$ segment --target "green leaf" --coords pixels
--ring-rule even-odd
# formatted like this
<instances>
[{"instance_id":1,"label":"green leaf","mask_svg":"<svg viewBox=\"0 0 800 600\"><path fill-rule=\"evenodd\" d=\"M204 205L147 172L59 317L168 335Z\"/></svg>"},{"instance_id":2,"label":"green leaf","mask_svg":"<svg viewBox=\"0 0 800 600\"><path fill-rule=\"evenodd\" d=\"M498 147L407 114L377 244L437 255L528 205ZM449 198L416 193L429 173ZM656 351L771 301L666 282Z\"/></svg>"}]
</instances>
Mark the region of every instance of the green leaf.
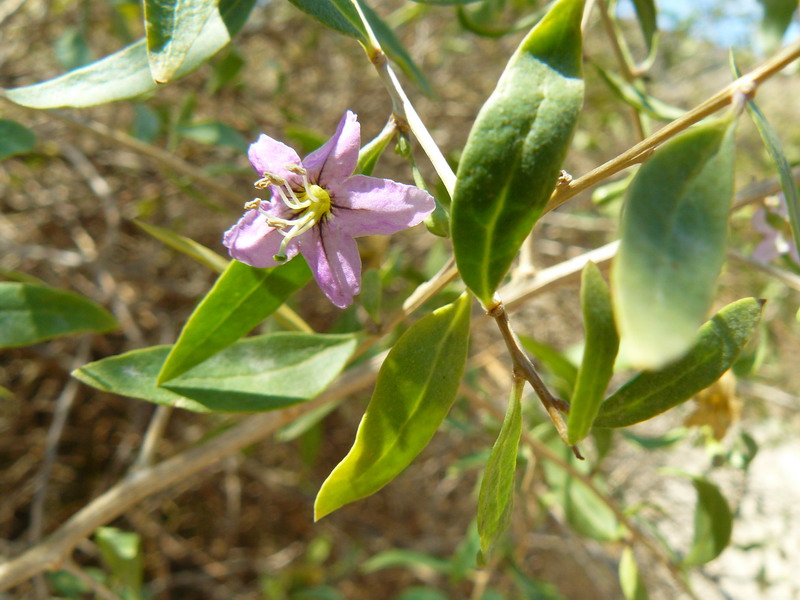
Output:
<instances>
[{"instance_id":1,"label":"green leaf","mask_svg":"<svg viewBox=\"0 0 800 600\"><path fill-rule=\"evenodd\" d=\"M578 374L568 418L568 440L570 444L576 444L588 434L604 398L606 389L613 374L614 365L619 345L619 338L616 330L610 294L606 283L598 267L589 260L582 271L581 300L586 336L586 340L582 362Z\"/></svg>"},{"instance_id":2,"label":"green leaf","mask_svg":"<svg viewBox=\"0 0 800 600\"><path fill-rule=\"evenodd\" d=\"M296 7L310 15L326 26L345 35L352 37L362 42L366 41L366 31L351 0L290 0ZM432 91L427 80L391 29L365 2L359 0L360 5L369 24L384 51L417 86L426 94L431 95Z\"/></svg>"},{"instance_id":3,"label":"green leaf","mask_svg":"<svg viewBox=\"0 0 800 600\"><path fill-rule=\"evenodd\" d=\"M249 143L240 133L231 127L219 121L204 121L180 126L176 130L184 137L200 143L233 148L239 153L246 154Z\"/></svg>"},{"instance_id":4,"label":"green leaf","mask_svg":"<svg viewBox=\"0 0 800 600\"><path fill-rule=\"evenodd\" d=\"M0 348L24 346L61 336L89 332L101 333L117 329L119 325L112 315L92 301L73 293L44 286L12 282L0 282Z\"/></svg>"},{"instance_id":5,"label":"green leaf","mask_svg":"<svg viewBox=\"0 0 800 600\"><path fill-rule=\"evenodd\" d=\"M32 151L36 144L36 136L33 131L21 124L15 121L6 119L0 119L0 160L2 160L15 155L28 153Z\"/></svg>"},{"instance_id":6,"label":"green leaf","mask_svg":"<svg viewBox=\"0 0 800 600\"><path fill-rule=\"evenodd\" d=\"M187 57L187 53L211 15L217 7L217 0L144 0L145 29L147 45L147 55L151 73L155 83L165 83L170 81Z\"/></svg>"},{"instance_id":7,"label":"green leaf","mask_svg":"<svg viewBox=\"0 0 800 600\"><path fill-rule=\"evenodd\" d=\"M782 191L785 199L794 244L796 248L800 248L800 197L790 164L787 159L777 134L755 102L751 100L746 105L748 113L752 119L769 154L777 169ZM731 62L736 78L741 76L731 52Z\"/></svg>"},{"instance_id":8,"label":"green leaf","mask_svg":"<svg viewBox=\"0 0 800 600\"><path fill-rule=\"evenodd\" d=\"M731 366L754 332L760 320L763 302L748 297L728 305L701 327L689 352L679 360L659 370L641 372L623 385L602 404L594 425L596 427L625 427L651 418L689 399L721 377Z\"/></svg>"},{"instance_id":9,"label":"green leaf","mask_svg":"<svg viewBox=\"0 0 800 600\"><path fill-rule=\"evenodd\" d=\"M798 0L758 0L765 7L760 29L760 37L765 54L769 55L775 52L780 46L786 31L798 6Z\"/></svg>"},{"instance_id":10,"label":"green leaf","mask_svg":"<svg viewBox=\"0 0 800 600\"><path fill-rule=\"evenodd\" d=\"M103 561L112 575L136 597L140 597L143 578L143 558L141 552L141 538L137 533L123 531L113 527L100 527L95 532L94 536Z\"/></svg>"},{"instance_id":11,"label":"green leaf","mask_svg":"<svg viewBox=\"0 0 800 600\"><path fill-rule=\"evenodd\" d=\"M697 504L694 517L694 535L692 545L688 553L683 560L683 565L689 567L702 565L712 560L721 554L730 541L733 523L733 516L731 510L724 497L716 486L706 479L699 477L693 477L692 482L697 492Z\"/></svg>"},{"instance_id":12,"label":"green leaf","mask_svg":"<svg viewBox=\"0 0 800 600\"><path fill-rule=\"evenodd\" d=\"M584 0L559 0L526 37L511 58L495 90L482 108L472 128L458 168L456 186L452 204L451 225L456 262L463 280L485 306L491 305L493 293L501 282L523 242L541 213L557 181L582 104L584 86L581 77L581 21Z\"/></svg>"},{"instance_id":13,"label":"green leaf","mask_svg":"<svg viewBox=\"0 0 800 600\"><path fill-rule=\"evenodd\" d=\"M134 97L155 90L158 85L152 80L147 57L146 41L143 39L105 58L47 81L29 86L6 90L5 96L15 103L33 108L86 107ZM213 12L190 48L183 63L175 74L175 78L188 74L202 64L230 41L231 37L241 29L256 0L221 0L218 9Z\"/></svg>"},{"instance_id":14,"label":"green leaf","mask_svg":"<svg viewBox=\"0 0 800 600\"><path fill-rule=\"evenodd\" d=\"M453 404L465 365L469 334L471 299L466 293L454 302L438 309L414 324L402 335L389 353L380 370L373 395L358 429L353 447L323 483L315 502L315 520L319 519L346 504L373 494L397 476L425 448Z\"/></svg>"},{"instance_id":15,"label":"green leaf","mask_svg":"<svg viewBox=\"0 0 800 600\"><path fill-rule=\"evenodd\" d=\"M172 346L157 346L133 351L87 364L73 372L73 376L85 383L98 389L155 403L200 412L255 412L273 410L312 399L324 390L342 370L358 343L354 336L292 333L277 333L242 339L161 388L155 381Z\"/></svg>"},{"instance_id":16,"label":"green leaf","mask_svg":"<svg viewBox=\"0 0 800 600\"><path fill-rule=\"evenodd\" d=\"M621 225L621 244L611 272L617 322L626 356L639 368L656 369L677 358L688 350L694 339L696 330L706 316L713 299L716 279L724 260L728 217L733 191L734 123L729 117L695 127L667 142L640 169L629 187Z\"/></svg>"},{"instance_id":17,"label":"green leaf","mask_svg":"<svg viewBox=\"0 0 800 600\"><path fill-rule=\"evenodd\" d=\"M592 63L600 76L616 96L637 110L655 119L670 121L682 117L687 112L682 109L668 104L657 99L628 82L618 75L604 69L598 63Z\"/></svg>"},{"instance_id":18,"label":"green leaf","mask_svg":"<svg viewBox=\"0 0 800 600\"><path fill-rule=\"evenodd\" d=\"M133 223L142 229L156 239L174 250L186 255L200 263L205 265L216 272L221 273L226 270L231 262L205 246L189 238L180 235L168 229L156 226L134 219Z\"/></svg>"},{"instance_id":19,"label":"green leaf","mask_svg":"<svg viewBox=\"0 0 800 600\"><path fill-rule=\"evenodd\" d=\"M418 586L413 586L403 590L401 594L395 598L398 600L448 600L448 596L434 588L430 588Z\"/></svg>"},{"instance_id":20,"label":"green leaf","mask_svg":"<svg viewBox=\"0 0 800 600\"><path fill-rule=\"evenodd\" d=\"M474 3L482 1L483 0L411 0L414 2L433 5L438 6L445 6L462 5Z\"/></svg>"},{"instance_id":21,"label":"green leaf","mask_svg":"<svg viewBox=\"0 0 800 600\"><path fill-rule=\"evenodd\" d=\"M648 600L649 597L643 580L638 569L633 552L630 547L626 546L623 550L619 565L619 576L620 584L623 594L627 600Z\"/></svg>"},{"instance_id":22,"label":"green leaf","mask_svg":"<svg viewBox=\"0 0 800 600\"><path fill-rule=\"evenodd\" d=\"M522 425L522 414L521 399L525 381L515 379L514 387L499 435L492 448L480 487L477 515L477 525L480 538L480 546L483 560L487 561L497 543L505 533L510 523L513 504L514 484L517 457Z\"/></svg>"},{"instance_id":23,"label":"green leaf","mask_svg":"<svg viewBox=\"0 0 800 600\"><path fill-rule=\"evenodd\" d=\"M657 8L654 0L633 0L634 8L638 19L647 50L650 51L653 47L655 37L658 31L657 26Z\"/></svg>"},{"instance_id":24,"label":"green leaf","mask_svg":"<svg viewBox=\"0 0 800 600\"><path fill-rule=\"evenodd\" d=\"M541 363L545 370L550 372L554 376L556 390L565 397L572 397L578 373L578 367L563 354L551 346L545 343L528 336L520 335L520 340L525 348Z\"/></svg>"},{"instance_id":25,"label":"green leaf","mask_svg":"<svg viewBox=\"0 0 800 600\"><path fill-rule=\"evenodd\" d=\"M365 561L360 567L360 571L366 574L374 573L389 568L400 568L412 571L416 570L429 571L445 575L449 572L450 565L446 560L427 554L410 550L400 549L390 549L374 555Z\"/></svg>"},{"instance_id":26,"label":"green leaf","mask_svg":"<svg viewBox=\"0 0 800 600\"><path fill-rule=\"evenodd\" d=\"M80 29L73 27L66 27L59 37L54 41L54 49L57 60L65 69L69 70L83 66L93 61L94 56L86 41L84 34Z\"/></svg>"},{"instance_id":27,"label":"green leaf","mask_svg":"<svg viewBox=\"0 0 800 600\"><path fill-rule=\"evenodd\" d=\"M142 141L149 143L153 142L158 136L162 128L161 120L158 113L147 105L143 103L134 103L134 110L135 115L131 134L136 138Z\"/></svg>"},{"instance_id":28,"label":"green leaf","mask_svg":"<svg viewBox=\"0 0 800 600\"><path fill-rule=\"evenodd\" d=\"M312 274L303 259L295 259L283 265L266 269L258 269L237 261L232 261L189 318L158 377L158 383L162 384L196 366L248 333L282 305L290 295L307 283Z\"/></svg>"}]
</instances>

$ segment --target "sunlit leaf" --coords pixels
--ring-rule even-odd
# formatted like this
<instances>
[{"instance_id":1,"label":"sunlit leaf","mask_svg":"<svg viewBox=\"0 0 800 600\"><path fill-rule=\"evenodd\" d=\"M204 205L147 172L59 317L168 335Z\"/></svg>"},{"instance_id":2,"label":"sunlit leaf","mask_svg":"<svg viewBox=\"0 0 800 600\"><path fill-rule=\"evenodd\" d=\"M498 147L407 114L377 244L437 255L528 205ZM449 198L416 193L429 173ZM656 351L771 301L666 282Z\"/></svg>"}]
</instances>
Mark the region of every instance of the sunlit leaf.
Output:
<instances>
[{"instance_id":1,"label":"sunlit leaf","mask_svg":"<svg viewBox=\"0 0 800 600\"><path fill-rule=\"evenodd\" d=\"M15 103L34 108L83 107L96 105L134 97L155 90L157 85L152 79L147 58L146 41L143 39L113 54L88 65L44 82L28 86L6 90L6 96ZM218 9L213 12L190 48L184 61L173 78L182 77L202 64L230 41L231 37L242 28L256 0L221 0Z\"/></svg>"},{"instance_id":2,"label":"sunlit leaf","mask_svg":"<svg viewBox=\"0 0 800 600\"><path fill-rule=\"evenodd\" d=\"M603 80L615 94L619 98L640 112L656 119L669 121L682 117L687 111L663 102L641 90L618 75L603 68L598 63L592 63Z\"/></svg>"},{"instance_id":3,"label":"sunlit leaf","mask_svg":"<svg viewBox=\"0 0 800 600\"><path fill-rule=\"evenodd\" d=\"M397 476L425 448L453 404L465 365L469 334L471 298L464 293L458 300L439 309L412 325L399 339L389 353L380 370L373 395L358 429L353 447L323 483L315 503L315 519L319 519L346 504L373 494Z\"/></svg>"},{"instance_id":4,"label":"sunlit leaf","mask_svg":"<svg viewBox=\"0 0 800 600\"><path fill-rule=\"evenodd\" d=\"M798 7L798 0L758 0L765 7L760 29L760 36L765 53L769 55L779 48L786 32Z\"/></svg>"},{"instance_id":5,"label":"sunlit leaf","mask_svg":"<svg viewBox=\"0 0 800 600\"><path fill-rule=\"evenodd\" d=\"M144 0L145 29L147 45L147 55L152 77L157 84L169 82L187 58L188 52L217 6L218 0Z\"/></svg>"},{"instance_id":6,"label":"sunlit leaf","mask_svg":"<svg viewBox=\"0 0 800 600\"><path fill-rule=\"evenodd\" d=\"M560 0L525 38L510 60L494 91L482 108L472 128L460 162L452 205L451 226L456 261L463 280L485 306L492 304L492 295L501 282L524 240L540 215L556 183L582 104L584 84L581 78L581 21L584 0Z\"/></svg>"},{"instance_id":7,"label":"sunlit leaf","mask_svg":"<svg viewBox=\"0 0 800 600\"><path fill-rule=\"evenodd\" d=\"M241 133L226 124L219 121L204 121L178 126L177 131L184 137L204 144L228 147L233 149L242 154L246 154L249 143Z\"/></svg>"},{"instance_id":8,"label":"sunlit leaf","mask_svg":"<svg viewBox=\"0 0 800 600\"><path fill-rule=\"evenodd\" d=\"M196 366L248 333L282 305L290 295L307 283L312 274L304 261L299 258L280 266L267 269L258 269L233 260L189 318L162 369L158 381L162 384Z\"/></svg>"},{"instance_id":9,"label":"sunlit leaf","mask_svg":"<svg viewBox=\"0 0 800 600\"><path fill-rule=\"evenodd\" d=\"M157 346L129 352L87 364L73 372L73 376L86 384L105 391L164 405L200 412L257 412L277 409L312 399L324 390L342 370L358 343L354 336L292 333L277 333L240 340L189 371L159 387L155 381L172 346Z\"/></svg>"},{"instance_id":10,"label":"sunlit leaf","mask_svg":"<svg viewBox=\"0 0 800 600\"><path fill-rule=\"evenodd\" d=\"M701 327L690 350L681 359L655 371L643 371L624 384L603 403L594 424L595 427L625 427L651 418L689 399L721 377L731 366L754 332L760 320L763 302L748 297L728 305Z\"/></svg>"},{"instance_id":11,"label":"sunlit leaf","mask_svg":"<svg viewBox=\"0 0 800 600\"><path fill-rule=\"evenodd\" d=\"M614 293L616 318L625 354L639 368L656 369L677 358L687 351L693 342L697 328L705 319L712 302L717 278L725 257L728 214L733 193L734 123L730 117L700 125L681 134L663 145L640 169L629 187L621 224L621 244L612 269L612 288Z\"/></svg>"},{"instance_id":12,"label":"sunlit leaf","mask_svg":"<svg viewBox=\"0 0 800 600\"><path fill-rule=\"evenodd\" d=\"M576 444L588 434L605 396L605 392L613 373L614 365L619 345L619 338L616 330L610 294L606 283L597 266L589 261L582 271L581 300L586 338L582 362L577 377L574 394L571 401L568 419L568 440L570 444Z\"/></svg>"},{"instance_id":13,"label":"sunlit leaf","mask_svg":"<svg viewBox=\"0 0 800 600\"><path fill-rule=\"evenodd\" d=\"M633 0L635 10L647 49L650 51L654 44L655 37L657 33L657 8L654 0Z\"/></svg>"},{"instance_id":14,"label":"sunlit leaf","mask_svg":"<svg viewBox=\"0 0 800 600\"><path fill-rule=\"evenodd\" d=\"M104 563L112 575L136 597L140 597L143 578L143 557L141 553L141 538L137 533L124 531L113 527L100 527L95 532L94 538Z\"/></svg>"},{"instance_id":15,"label":"sunlit leaf","mask_svg":"<svg viewBox=\"0 0 800 600\"><path fill-rule=\"evenodd\" d=\"M49 339L66 335L89 332L101 333L117 329L119 325L111 314L93 302L74 293L44 286L13 282L0 282L0 348L31 345Z\"/></svg>"},{"instance_id":16,"label":"sunlit leaf","mask_svg":"<svg viewBox=\"0 0 800 600\"><path fill-rule=\"evenodd\" d=\"M168 229L149 224L138 220L132 220L135 224L156 239L160 241L172 249L184 254L205 265L216 272L221 273L228 268L230 261L203 245L198 243L191 239L180 235Z\"/></svg>"},{"instance_id":17,"label":"sunlit leaf","mask_svg":"<svg viewBox=\"0 0 800 600\"><path fill-rule=\"evenodd\" d=\"M649 597L634 556L633 552L629 546L625 546L620 559L619 570L619 575L620 585L626 600L648 600Z\"/></svg>"}]
</instances>

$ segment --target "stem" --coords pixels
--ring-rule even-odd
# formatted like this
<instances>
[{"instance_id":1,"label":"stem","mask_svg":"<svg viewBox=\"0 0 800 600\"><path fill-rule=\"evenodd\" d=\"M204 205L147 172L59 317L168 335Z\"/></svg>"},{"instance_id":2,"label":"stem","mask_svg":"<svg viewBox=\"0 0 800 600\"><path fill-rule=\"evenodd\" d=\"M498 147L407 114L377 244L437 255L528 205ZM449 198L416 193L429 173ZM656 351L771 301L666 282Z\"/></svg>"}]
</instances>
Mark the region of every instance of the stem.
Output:
<instances>
[{"instance_id":1,"label":"stem","mask_svg":"<svg viewBox=\"0 0 800 600\"><path fill-rule=\"evenodd\" d=\"M570 445L567 440L567 428L560 412L569 412L568 404L552 395L536 371L534 365L523 348L517 336L513 330L503 303L498 297L496 302L488 311L489 316L495 320L511 356L515 378L520 377L529 382L542 403L548 415L564 443L570 446L576 457L582 460L583 458L577 446Z\"/></svg>"},{"instance_id":2,"label":"stem","mask_svg":"<svg viewBox=\"0 0 800 600\"><path fill-rule=\"evenodd\" d=\"M745 75L739 78L682 117L672 122L633 147L581 177L555 189L544 211L551 211L579 193L620 171L638 162L643 162L655 147L708 116L730 104L732 98L746 88L750 91L786 67L800 56L800 41L797 41Z\"/></svg>"},{"instance_id":3,"label":"stem","mask_svg":"<svg viewBox=\"0 0 800 600\"><path fill-rule=\"evenodd\" d=\"M358 13L367 36L367 40L365 48L370 61L375 67L391 99L395 119L400 129L408 128L413 133L452 198L454 192L456 177L434 139L422 121L402 87L362 10L358 0L352 0L353 5Z\"/></svg>"}]
</instances>

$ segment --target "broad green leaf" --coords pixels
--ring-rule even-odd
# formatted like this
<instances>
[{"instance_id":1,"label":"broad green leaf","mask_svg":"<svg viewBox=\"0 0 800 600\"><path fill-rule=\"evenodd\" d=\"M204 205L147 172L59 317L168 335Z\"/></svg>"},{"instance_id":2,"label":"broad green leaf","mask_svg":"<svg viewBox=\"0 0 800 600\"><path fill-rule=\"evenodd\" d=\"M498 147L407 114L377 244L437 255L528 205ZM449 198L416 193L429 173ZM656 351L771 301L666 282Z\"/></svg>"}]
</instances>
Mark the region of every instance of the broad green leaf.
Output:
<instances>
[{"instance_id":1,"label":"broad green leaf","mask_svg":"<svg viewBox=\"0 0 800 600\"><path fill-rule=\"evenodd\" d=\"M198 412L255 412L273 410L312 399L324 390L345 366L357 343L355 336L291 333L277 333L242 339L161 388L155 381L172 346L157 346L133 351L87 364L73 372L73 376L86 384L105 391Z\"/></svg>"},{"instance_id":2,"label":"broad green leaf","mask_svg":"<svg viewBox=\"0 0 800 600\"><path fill-rule=\"evenodd\" d=\"M769 154L776 167L787 208L793 240L795 247L800 248L800 197L790 164L787 159L777 134L755 102L751 100L746 105L748 113L752 119ZM731 52L731 62L736 78L741 76ZM797 0L793 3L797 6Z\"/></svg>"},{"instance_id":3,"label":"broad green leaf","mask_svg":"<svg viewBox=\"0 0 800 600\"><path fill-rule=\"evenodd\" d=\"M162 128L161 118L157 112L144 103L134 103L134 109L135 115L131 133L135 138L148 143L152 143L158 136Z\"/></svg>"},{"instance_id":4,"label":"broad green leaf","mask_svg":"<svg viewBox=\"0 0 800 600\"><path fill-rule=\"evenodd\" d=\"M721 377L731 366L754 332L760 320L763 302L748 297L728 305L701 327L689 352L679 360L659 370L642 372L632 378L604 401L594 423L594 427L625 427L651 418L689 399Z\"/></svg>"},{"instance_id":5,"label":"broad green leaf","mask_svg":"<svg viewBox=\"0 0 800 600\"><path fill-rule=\"evenodd\" d=\"M346 504L371 495L395 478L425 448L453 404L465 365L469 334L471 298L466 293L454 302L436 310L413 325L403 334L390 351L379 372L374 392L357 432L353 447L323 483L315 502L315 520L319 519Z\"/></svg>"},{"instance_id":6,"label":"broad green leaf","mask_svg":"<svg viewBox=\"0 0 800 600\"><path fill-rule=\"evenodd\" d=\"M604 69L597 62L593 64L598 73L616 96L637 110L655 119L670 121L682 117L687 112L682 109L663 102L641 90L618 75Z\"/></svg>"},{"instance_id":7,"label":"broad green leaf","mask_svg":"<svg viewBox=\"0 0 800 600\"><path fill-rule=\"evenodd\" d=\"M13 282L0 282L0 348L24 346L61 336L89 332L101 333L117 329L119 325L111 314L93 302L74 293L44 286Z\"/></svg>"},{"instance_id":8,"label":"broad green leaf","mask_svg":"<svg viewBox=\"0 0 800 600\"><path fill-rule=\"evenodd\" d=\"M590 261L585 266L582 273L581 298L586 339L583 357L578 374L567 423L569 444L576 444L588 434L605 396L605 392L613 374L614 365L619 345L619 338L616 330L610 294L606 283L598 267Z\"/></svg>"},{"instance_id":9,"label":"broad green leaf","mask_svg":"<svg viewBox=\"0 0 800 600\"><path fill-rule=\"evenodd\" d=\"M218 0L144 0L145 29L147 45L147 55L153 80L160 84L170 81L187 58L188 52L208 20L217 7Z\"/></svg>"},{"instance_id":10,"label":"broad green leaf","mask_svg":"<svg viewBox=\"0 0 800 600\"><path fill-rule=\"evenodd\" d=\"M491 305L493 293L501 282L523 242L541 213L556 183L582 105L584 84L581 78L581 21L584 0L559 0L526 37L511 58L493 93L483 106L471 130L458 169L456 186L452 204L451 225L456 262L463 280L485 306Z\"/></svg>"},{"instance_id":11,"label":"broad green leaf","mask_svg":"<svg viewBox=\"0 0 800 600\"><path fill-rule=\"evenodd\" d=\"M654 0L633 0L635 10L640 26L646 46L649 52L653 48L655 37L657 33L657 8Z\"/></svg>"},{"instance_id":12,"label":"broad green leaf","mask_svg":"<svg viewBox=\"0 0 800 600\"><path fill-rule=\"evenodd\" d=\"M683 560L683 565L689 567L702 565L712 560L721 554L730 541L733 523L733 515L727 502L717 487L709 481L700 477L693 477L692 482L697 492L697 504L694 517L694 533L692 545L688 553Z\"/></svg>"},{"instance_id":13,"label":"broad green leaf","mask_svg":"<svg viewBox=\"0 0 800 600\"><path fill-rule=\"evenodd\" d=\"M186 255L203 264L218 273L224 272L229 266L230 262L226 259L210 249L189 238L180 235L168 229L156 226L134 219L133 223L142 229L156 239L174 250Z\"/></svg>"},{"instance_id":14,"label":"broad green leaf","mask_svg":"<svg viewBox=\"0 0 800 600\"><path fill-rule=\"evenodd\" d=\"M639 368L656 369L679 357L688 350L694 339L696 330L706 316L713 299L716 279L724 260L728 217L733 191L734 120L727 118L700 125L681 134L663 145L640 169L629 187L621 225L621 244L612 269L612 284L617 322L625 355Z\"/></svg>"},{"instance_id":15,"label":"broad green leaf","mask_svg":"<svg viewBox=\"0 0 800 600\"><path fill-rule=\"evenodd\" d=\"M305 262L299 258L280 266L266 269L259 269L233 260L189 318L158 377L159 384L163 384L204 361L248 333L282 305L290 295L307 283L312 274Z\"/></svg>"},{"instance_id":16,"label":"broad green leaf","mask_svg":"<svg viewBox=\"0 0 800 600\"><path fill-rule=\"evenodd\" d=\"M362 42L366 40L366 31L351 0L290 0L296 7L312 16L326 26L345 35L352 37ZM365 2L359 0L360 5L369 24L384 51L422 91L430 95L432 91L427 80L391 29Z\"/></svg>"},{"instance_id":17,"label":"broad green leaf","mask_svg":"<svg viewBox=\"0 0 800 600\"><path fill-rule=\"evenodd\" d=\"M440 558L412 550L398 549L390 549L374 555L365 561L360 567L361 572L368 574L380 571L389 568L400 568L412 571L417 570L430 571L444 575L449 572L450 566L448 562Z\"/></svg>"},{"instance_id":18,"label":"broad green leaf","mask_svg":"<svg viewBox=\"0 0 800 600\"><path fill-rule=\"evenodd\" d=\"M2 160L15 155L28 153L32 151L36 144L36 136L33 131L21 124L15 121L6 119L0 119L0 160Z\"/></svg>"},{"instance_id":19,"label":"broad green leaf","mask_svg":"<svg viewBox=\"0 0 800 600\"><path fill-rule=\"evenodd\" d=\"M779 48L794 14L798 7L798 0L758 0L765 7L760 29L760 37L765 54L769 55Z\"/></svg>"},{"instance_id":20,"label":"broad green leaf","mask_svg":"<svg viewBox=\"0 0 800 600\"><path fill-rule=\"evenodd\" d=\"M94 538L104 563L114 578L127 588L136 598L140 597L143 578L143 557L141 553L141 538L137 533L124 531L114 527L100 527L95 532Z\"/></svg>"},{"instance_id":21,"label":"broad green leaf","mask_svg":"<svg viewBox=\"0 0 800 600\"><path fill-rule=\"evenodd\" d=\"M206 121L178 126L177 131L184 137L204 144L228 147L233 149L242 154L246 154L249 144L242 134L226 124L219 121Z\"/></svg>"},{"instance_id":22,"label":"broad green leaf","mask_svg":"<svg viewBox=\"0 0 800 600\"><path fill-rule=\"evenodd\" d=\"M643 580L638 569L633 552L628 545L623 550L619 565L619 576L620 584L623 594L627 600L648 600L649 597Z\"/></svg>"},{"instance_id":23,"label":"broad green leaf","mask_svg":"<svg viewBox=\"0 0 800 600\"><path fill-rule=\"evenodd\" d=\"M480 487L477 514L477 525L480 538L480 546L483 560L486 561L506 531L510 522L513 504L514 484L517 457L522 426L522 414L521 399L524 386L524 380L516 380L499 435L492 448Z\"/></svg>"},{"instance_id":24,"label":"broad green leaf","mask_svg":"<svg viewBox=\"0 0 800 600\"><path fill-rule=\"evenodd\" d=\"M41 83L4 91L6 97L15 103L33 108L86 107L134 97L155 90L157 85L152 79L147 58L146 41L143 39L115 53L86 66ZM241 29L256 0L221 0L218 9L213 12L189 50L174 78L183 76L195 69L228 43L233 35Z\"/></svg>"}]
</instances>

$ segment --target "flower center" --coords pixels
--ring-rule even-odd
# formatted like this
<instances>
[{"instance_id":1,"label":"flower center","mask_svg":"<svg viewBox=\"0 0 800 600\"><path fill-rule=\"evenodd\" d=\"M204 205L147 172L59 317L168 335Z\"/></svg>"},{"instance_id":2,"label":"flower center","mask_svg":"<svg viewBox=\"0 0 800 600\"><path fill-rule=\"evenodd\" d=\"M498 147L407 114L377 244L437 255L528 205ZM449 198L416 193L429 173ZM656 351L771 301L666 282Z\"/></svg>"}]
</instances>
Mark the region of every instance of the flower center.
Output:
<instances>
[{"instance_id":1,"label":"flower center","mask_svg":"<svg viewBox=\"0 0 800 600\"><path fill-rule=\"evenodd\" d=\"M302 187L294 190L284 178L270 173L264 173L262 179L256 182L255 187L263 189L270 185L274 185L282 201L291 210L291 218L282 218L266 215L268 224L278 230L284 238L274 259L280 263L286 260L286 248L291 240L298 237L331 216L331 197L327 190L316 184L310 184L307 177L307 171L299 165L287 165L287 170L302 176ZM260 202L246 205L260 210Z\"/></svg>"}]
</instances>

